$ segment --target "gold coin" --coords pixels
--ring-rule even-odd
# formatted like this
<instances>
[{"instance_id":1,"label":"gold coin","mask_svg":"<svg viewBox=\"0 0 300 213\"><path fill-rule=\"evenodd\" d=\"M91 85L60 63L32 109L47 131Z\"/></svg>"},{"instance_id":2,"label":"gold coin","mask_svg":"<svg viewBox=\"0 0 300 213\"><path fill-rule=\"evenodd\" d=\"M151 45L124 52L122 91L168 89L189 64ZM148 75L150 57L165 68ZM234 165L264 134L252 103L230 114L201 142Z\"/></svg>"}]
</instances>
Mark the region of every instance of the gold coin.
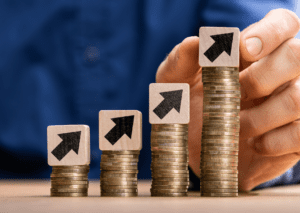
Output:
<instances>
[{"instance_id":1,"label":"gold coin","mask_svg":"<svg viewBox=\"0 0 300 213\"><path fill-rule=\"evenodd\" d=\"M174 189L155 189L151 188L150 191L150 192L157 193L186 193L187 191L187 189L178 189L180 188Z\"/></svg>"},{"instance_id":2,"label":"gold coin","mask_svg":"<svg viewBox=\"0 0 300 213\"><path fill-rule=\"evenodd\" d=\"M129 193L111 193L101 192L101 196L110 197L135 197L139 194L137 192Z\"/></svg>"},{"instance_id":3,"label":"gold coin","mask_svg":"<svg viewBox=\"0 0 300 213\"><path fill-rule=\"evenodd\" d=\"M187 140L188 138L188 136L186 135L178 136L164 135L151 135L151 139L178 139L176 140L180 139L183 140Z\"/></svg>"},{"instance_id":4,"label":"gold coin","mask_svg":"<svg viewBox=\"0 0 300 213\"><path fill-rule=\"evenodd\" d=\"M137 181L137 178L104 178L102 177L101 176L100 181L110 181L114 182L123 181Z\"/></svg>"},{"instance_id":5,"label":"gold coin","mask_svg":"<svg viewBox=\"0 0 300 213\"><path fill-rule=\"evenodd\" d=\"M137 174L139 172L136 168L135 170L113 170L105 171L101 171L101 173L106 172L104 173L117 174L121 174L119 173L124 174Z\"/></svg>"},{"instance_id":6,"label":"gold coin","mask_svg":"<svg viewBox=\"0 0 300 213\"><path fill-rule=\"evenodd\" d=\"M203 193L238 193L238 188L234 189L207 189L199 190Z\"/></svg>"},{"instance_id":7,"label":"gold coin","mask_svg":"<svg viewBox=\"0 0 300 213\"><path fill-rule=\"evenodd\" d=\"M187 195L187 193L157 193L151 192L151 196L154 197L186 197Z\"/></svg>"},{"instance_id":8,"label":"gold coin","mask_svg":"<svg viewBox=\"0 0 300 213\"><path fill-rule=\"evenodd\" d=\"M122 173L117 174L113 173L113 174L105 172L101 172L100 177L101 178L137 178L137 174L131 173L122 174Z\"/></svg>"},{"instance_id":9,"label":"gold coin","mask_svg":"<svg viewBox=\"0 0 300 213\"><path fill-rule=\"evenodd\" d=\"M133 170L137 169L137 166L103 166L99 168L102 170Z\"/></svg>"},{"instance_id":10,"label":"gold coin","mask_svg":"<svg viewBox=\"0 0 300 213\"><path fill-rule=\"evenodd\" d=\"M166 178L161 178L158 180L167 181L176 181L174 182L178 181L177 182L183 181L188 182L189 180L189 178L185 177L178 178L174 178L168 177L170 178L164 177Z\"/></svg>"},{"instance_id":11,"label":"gold coin","mask_svg":"<svg viewBox=\"0 0 300 213\"><path fill-rule=\"evenodd\" d=\"M230 167L237 167L238 165L238 163L233 163L229 162L228 164L228 162L222 163L209 162L205 162L201 161L200 164L202 166L211 166L220 167L224 167L222 166L227 167L227 166Z\"/></svg>"},{"instance_id":12,"label":"gold coin","mask_svg":"<svg viewBox=\"0 0 300 213\"><path fill-rule=\"evenodd\" d=\"M100 162L100 168L103 167L107 167L111 166L109 167L114 166L112 167L117 166L115 167L122 166L136 166L139 164L136 162L117 162L119 163L111 162Z\"/></svg>"},{"instance_id":13,"label":"gold coin","mask_svg":"<svg viewBox=\"0 0 300 213\"><path fill-rule=\"evenodd\" d=\"M108 181L104 181L100 180L101 185L137 185L137 181L112 181L114 180Z\"/></svg>"},{"instance_id":14,"label":"gold coin","mask_svg":"<svg viewBox=\"0 0 300 213\"><path fill-rule=\"evenodd\" d=\"M90 166L88 165L76 165L72 166L53 166L52 169L59 170L63 169L61 170L68 169L66 170L73 169L84 169L89 170Z\"/></svg>"},{"instance_id":15,"label":"gold coin","mask_svg":"<svg viewBox=\"0 0 300 213\"><path fill-rule=\"evenodd\" d=\"M52 173L51 172L50 177L87 177L87 176L86 172L85 174L81 173Z\"/></svg>"},{"instance_id":16,"label":"gold coin","mask_svg":"<svg viewBox=\"0 0 300 213\"><path fill-rule=\"evenodd\" d=\"M151 147L157 147L161 148L168 147L183 147L187 148L187 143L180 144L176 143L155 143L151 142Z\"/></svg>"},{"instance_id":17,"label":"gold coin","mask_svg":"<svg viewBox=\"0 0 300 213\"><path fill-rule=\"evenodd\" d=\"M152 124L152 126L159 127L188 127L188 124Z\"/></svg>"},{"instance_id":18,"label":"gold coin","mask_svg":"<svg viewBox=\"0 0 300 213\"><path fill-rule=\"evenodd\" d=\"M206 150L201 152L204 154L215 155L238 155L238 151L231 151L215 150Z\"/></svg>"},{"instance_id":19,"label":"gold coin","mask_svg":"<svg viewBox=\"0 0 300 213\"><path fill-rule=\"evenodd\" d=\"M176 154L180 155L183 154L187 154L188 156L188 149L187 149L183 151L166 151L162 150L156 151L152 151L152 154L156 154L154 155L159 154Z\"/></svg>"},{"instance_id":20,"label":"gold coin","mask_svg":"<svg viewBox=\"0 0 300 213\"><path fill-rule=\"evenodd\" d=\"M107 155L102 153L101 158L101 159L103 158L110 159L114 160L113 159L117 160L120 159L137 159L139 158L139 154L135 154L129 155L131 154L125 155L126 154L121 154L117 155L119 154L113 155L114 154Z\"/></svg>"},{"instance_id":21,"label":"gold coin","mask_svg":"<svg viewBox=\"0 0 300 213\"><path fill-rule=\"evenodd\" d=\"M207 190L210 189L238 189L238 186L236 185L215 185L205 184L201 184L201 181L200 183L200 190L203 189ZM238 182L236 181L230 181L233 182Z\"/></svg>"},{"instance_id":22,"label":"gold coin","mask_svg":"<svg viewBox=\"0 0 300 213\"><path fill-rule=\"evenodd\" d=\"M219 131L212 131L214 130L208 131L202 130L202 135L204 136L209 135L207 136L212 135L213 135L228 136L226 135L231 136L233 135L234 136L239 136L239 132L235 132Z\"/></svg>"},{"instance_id":23,"label":"gold coin","mask_svg":"<svg viewBox=\"0 0 300 213\"><path fill-rule=\"evenodd\" d=\"M188 148L186 147L168 147L164 148L156 147L151 147L151 151L170 151L168 152L172 151L170 152L177 151L183 151L188 152Z\"/></svg>"},{"instance_id":24,"label":"gold coin","mask_svg":"<svg viewBox=\"0 0 300 213\"><path fill-rule=\"evenodd\" d=\"M151 134L151 138L153 136L185 136L189 133L187 132L173 132L175 131L171 132L163 131L157 132L153 132L152 130Z\"/></svg>"},{"instance_id":25,"label":"gold coin","mask_svg":"<svg viewBox=\"0 0 300 213\"><path fill-rule=\"evenodd\" d=\"M114 189L102 188L101 191L101 193L136 193L138 192L137 188L135 189Z\"/></svg>"},{"instance_id":26,"label":"gold coin","mask_svg":"<svg viewBox=\"0 0 300 213\"><path fill-rule=\"evenodd\" d=\"M51 180L51 184L55 184L66 185L79 185L88 184L88 181L74 181L70 180L66 181L56 180Z\"/></svg>"},{"instance_id":27,"label":"gold coin","mask_svg":"<svg viewBox=\"0 0 300 213\"><path fill-rule=\"evenodd\" d=\"M212 86L205 86L204 85L203 90L225 90L223 91L230 90L236 90L240 91L240 86L214 86L210 85Z\"/></svg>"},{"instance_id":28,"label":"gold coin","mask_svg":"<svg viewBox=\"0 0 300 213\"><path fill-rule=\"evenodd\" d=\"M164 185L151 185L151 188L154 189L185 189L187 190L189 186L187 185L166 185L168 186Z\"/></svg>"},{"instance_id":29,"label":"gold coin","mask_svg":"<svg viewBox=\"0 0 300 213\"><path fill-rule=\"evenodd\" d=\"M181 178L186 177L184 178L189 178L189 174L188 172L186 173L171 173L159 174L155 173L153 174L152 172L152 176L153 180L159 179L161 178L174 177Z\"/></svg>"},{"instance_id":30,"label":"gold coin","mask_svg":"<svg viewBox=\"0 0 300 213\"><path fill-rule=\"evenodd\" d=\"M55 193L59 192L68 193L72 192L73 193L87 193L88 191L88 189L86 188L71 188L73 189L67 188L51 188L50 191Z\"/></svg>"},{"instance_id":31,"label":"gold coin","mask_svg":"<svg viewBox=\"0 0 300 213\"><path fill-rule=\"evenodd\" d=\"M82 193L71 193L73 192L68 193L58 192L59 193L53 192L51 192L51 196L54 197L87 197L88 195L89 194L84 192Z\"/></svg>"},{"instance_id":32,"label":"gold coin","mask_svg":"<svg viewBox=\"0 0 300 213\"><path fill-rule=\"evenodd\" d=\"M151 143L176 143L183 144L187 144L188 140L186 139L178 139L180 140L176 139L164 139L152 138L151 141Z\"/></svg>"},{"instance_id":33,"label":"gold coin","mask_svg":"<svg viewBox=\"0 0 300 213\"><path fill-rule=\"evenodd\" d=\"M100 185L100 189L102 190L103 189L137 189L137 185Z\"/></svg>"},{"instance_id":34,"label":"gold coin","mask_svg":"<svg viewBox=\"0 0 300 213\"><path fill-rule=\"evenodd\" d=\"M85 177L51 177L51 182L52 180L55 181L88 181L88 177L87 176Z\"/></svg>"},{"instance_id":35,"label":"gold coin","mask_svg":"<svg viewBox=\"0 0 300 213\"><path fill-rule=\"evenodd\" d=\"M204 197L238 197L238 193L201 193L201 196Z\"/></svg>"},{"instance_id":36,"label":"gold coin","mask_svg":"<svg viewBox=\"0 0 300 213\"><path fill-rule=\"evenodd\" d=\"M220 172L222 171L222 169L220 170L216 170L216 173L202 173L201 171L200 178L220 177L220 178L223 177L234 178L238 178L238 173L224 173ZM237 170L238 169L234 170L237 171ZM223 170L225 170L224 168Z\"/></svg>"},{"instance_id":37,"label":"gold coin","mask_svg":"<svg viewBox=\"0 0 300 213\"><path fill-rule=\"evenodd\" d=\"M202 139L202 143L209 144L235 144L237 147L239 143L239 140L237 139Z\"/></svg>"}]
</instances>

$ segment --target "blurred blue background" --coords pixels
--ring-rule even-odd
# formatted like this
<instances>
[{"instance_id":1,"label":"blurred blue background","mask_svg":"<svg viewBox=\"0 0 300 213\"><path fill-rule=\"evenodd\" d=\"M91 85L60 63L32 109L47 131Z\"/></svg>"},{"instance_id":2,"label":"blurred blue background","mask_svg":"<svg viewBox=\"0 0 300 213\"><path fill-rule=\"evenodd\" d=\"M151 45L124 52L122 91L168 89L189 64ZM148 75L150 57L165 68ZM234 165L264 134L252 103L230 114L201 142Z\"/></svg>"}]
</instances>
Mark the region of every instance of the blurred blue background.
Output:
<instances>
[{"instance_id":1,"label":"blurred blue background","mask_svg":"<svg viewBox=\"0 0 300 213\"><path fill-rule=\"evenodd\" d=\"M46 130L48 125L85 124L90 126L91 134L91 167L90 178L99 178L100 170L99 166L101 153L98 147L98 114L100 110L135 109L143 113L143 148L141 152L139 166L139 179L151 178L150 165L150 126L148 118L148 85L154 81L157 68L174 46L188 36L198 35L199 26L218 26L237 27L241 30L264 17L271 10L277 8L295 9L294 1L290 0L263 1L259 0L141 0L53 0L49 1L33 0L1 0L0 5L0 82L0 178L50 178L51 168L47 163L47 134Z\"/></svg>"}]
</instances>

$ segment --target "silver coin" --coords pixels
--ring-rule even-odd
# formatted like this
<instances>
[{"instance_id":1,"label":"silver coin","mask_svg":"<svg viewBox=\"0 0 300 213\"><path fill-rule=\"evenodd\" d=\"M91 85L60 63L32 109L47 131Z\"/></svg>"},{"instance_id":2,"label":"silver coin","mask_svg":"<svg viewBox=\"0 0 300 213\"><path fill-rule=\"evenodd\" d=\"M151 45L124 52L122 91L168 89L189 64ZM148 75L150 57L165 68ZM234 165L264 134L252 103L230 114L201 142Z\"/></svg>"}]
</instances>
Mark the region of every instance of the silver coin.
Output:
<instances>
[{"instance_id":1,"label":"silver coin","mask_svg":"<svg viewBox=\"0 0 300 213\"><path fill-rule=\"evenodd\" d=\"M162 136L164 135L151 135L151 140L152 138L155 139L175 139L184 140L188 139L187 133L186 135L178 136L166 135Z\"/></svg>"},{"instance_id":2,"label":"silver coin","mask_svg":"<svg viewBox=\"0 0 300 213\"><path fill-rule=\"evenodd\" d=\"M203 97L203 102L228 102L233 103L240 104L241 100L239 97Z\"/></svg>"},{"instance_id":3,"label":"silver coin","mask_svg":"<svg viewBox=\"0 0 300 213\"><path fill-rule=\"evenodd\" d=\"M209 135L228 136L226 135L230 136L232 135L235 136L239 136L239 132L232 132L222 131L222 130L221 128L218 132L217 129L215 132L214 130L208 131L202 130L202 135L204 136Z\"/></svg>"}]
</instances>

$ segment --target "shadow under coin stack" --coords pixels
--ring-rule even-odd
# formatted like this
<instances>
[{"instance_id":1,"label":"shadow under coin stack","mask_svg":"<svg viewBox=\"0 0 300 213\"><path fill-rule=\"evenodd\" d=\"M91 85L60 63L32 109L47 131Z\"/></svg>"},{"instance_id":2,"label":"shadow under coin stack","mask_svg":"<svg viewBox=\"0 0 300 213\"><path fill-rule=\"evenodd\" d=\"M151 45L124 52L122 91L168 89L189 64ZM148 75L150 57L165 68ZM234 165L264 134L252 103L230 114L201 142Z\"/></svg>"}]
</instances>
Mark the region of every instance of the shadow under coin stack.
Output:
<instances>
[{"instance_id":1,"label":"shadow under coin stack","mask_svg":"<svg viewBox=\"0 0 300 213\"><path fill-rule=\"evenodd\" d=\"M78 166L54 166L52 167L51 180L51 196L54 197L84 197L88 196L88 189L89 183L88 181L89 165L82 165Z\"/></svg>"},{"instance_id":2,"label":"shadow under coin stack","mask_svg":"<svg viewBox=\"0 0 300 213\"><path fill-rule=\"evenodd\" d=\"M201 188L201 196L216 197L233 197L238 196L238 156L239 134L240 125L239 123L240 101L240 95L239 72L238 67L202 67L202 78L204 94L203 105L203 123L201 147L201 162L200 166L201 170L201 176L200 180Z\"/></svg>"},{"instance_id":3,"label":"shadow under coin stack","mask_svg":"<svg viewBox=\"0 0 300 213\"><path fill-rule=\"evenodd\" d=\"M189 185L188 157L188 124L152 124L151 141L152 163L151 162L152 177L151 196L174 197L187 196L187 192Z\"/></svg>"},{"instance_id":4,"label":"shadow under coin stack","mask_svg":"<svg viewBox=\"0 0 300 213\"><path fill-rule=\"evenodd\" d=\"M116 197L136 197L138 194L137 184L138 184L137 178L138 170L138 163L140 151L138 150L114 151L106 151L102 151L100 166L101 171L100 178L100 182L101 196Z\"/></svg>"}]
</instances>

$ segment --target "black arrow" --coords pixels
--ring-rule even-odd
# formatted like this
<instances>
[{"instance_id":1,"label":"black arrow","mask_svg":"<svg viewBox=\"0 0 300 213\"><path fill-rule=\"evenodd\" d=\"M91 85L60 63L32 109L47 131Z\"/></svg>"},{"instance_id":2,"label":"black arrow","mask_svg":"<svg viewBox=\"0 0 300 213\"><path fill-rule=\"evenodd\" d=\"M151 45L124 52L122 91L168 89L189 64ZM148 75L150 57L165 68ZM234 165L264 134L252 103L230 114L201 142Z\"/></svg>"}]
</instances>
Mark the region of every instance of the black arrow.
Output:
<instances>
[{"instance_id":1,"label":"black arrow","mask_svg":"<svg viewBox=\"0 0 300 213\"><path fill-rule=\"evenodd\" d=\"M52 152L52 153L59 161L61 160L72 150L78 155L79 146L80 140L81 131L77 131L79 132L74 132L59 134L57 135L63 140Z\"/></svg>"},{"instance_id":2,"label":"black arrow","mask_svg":"<svg viewBox=\"0 0 300 213\"><path fill-rule=\"evenodd\" d=\"M224 34L212 35L211 38L216 42L203 54L212 62L219 57L224 50L230 57L231 53L233 37L233 33L226 33L228 34Z\"/></svg>"},{"instance_id":3,"label":"black arrow","mask_svg":"<svg viewBox=\"0 0 300 213\"><path fill-rule=\"evenodd\" d=\"M130 138L131 138L133 125L134 121L134 115L130 116L120 117L110 119L116 124L105 136L105 138L113 145L125 134Z\"/></svg>"},{"instance_id":4,"label":"black arrow","mask_svg":"<svg viewBox=\"0 0 300 213\"><path fill-rule=\"evenodd\" d=\"M180 111L182 95L183 90L177 90L173 91L159 93L164 97L164 100L152 111L161 119L162 119L174 108L179 114L180 112Z\"/></svg>"}]
</instances>

